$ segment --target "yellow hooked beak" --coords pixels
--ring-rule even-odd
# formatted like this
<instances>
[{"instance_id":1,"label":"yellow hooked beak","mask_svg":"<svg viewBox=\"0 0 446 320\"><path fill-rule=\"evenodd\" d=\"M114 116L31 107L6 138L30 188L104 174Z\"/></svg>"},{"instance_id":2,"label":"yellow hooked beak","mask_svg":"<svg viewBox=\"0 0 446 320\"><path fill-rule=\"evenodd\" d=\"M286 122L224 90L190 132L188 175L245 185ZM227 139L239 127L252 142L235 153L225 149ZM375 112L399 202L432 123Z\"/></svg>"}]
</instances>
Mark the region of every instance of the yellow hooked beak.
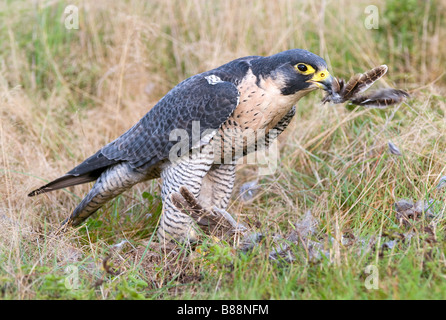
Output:
<instances>
[{"instance_id":1,"label":"yellow hooked beak","mask_svg":"<svg viewBox=\"0 0 446 320\"><path fill-rule=\"evenodd\" d=\"M309 80L306 81L309 82L313 83L320 88L326 91L331 91L332 87L333 78L327 70L326 69L318 72L314 74L314 76Z\"/></svg>"}]
</instances>

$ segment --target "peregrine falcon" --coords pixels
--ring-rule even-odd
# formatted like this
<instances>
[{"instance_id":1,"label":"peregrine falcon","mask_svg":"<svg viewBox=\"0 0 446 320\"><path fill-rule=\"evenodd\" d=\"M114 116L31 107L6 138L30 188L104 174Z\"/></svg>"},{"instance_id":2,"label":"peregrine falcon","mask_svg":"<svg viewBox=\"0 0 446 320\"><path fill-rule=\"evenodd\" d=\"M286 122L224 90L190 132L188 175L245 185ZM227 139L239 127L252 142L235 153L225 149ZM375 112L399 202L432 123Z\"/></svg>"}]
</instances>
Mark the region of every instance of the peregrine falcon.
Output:
<instances>
[{"instance_id":1,"label":"peregrine falcon","mask_svg":"<svg viewBox=\"0 0 446 320\"><path fill-rule=\"evenodd\" d=\"M96 181L93 187L64 223L73 226L79 225L108 201L140 182L158 178L162 178L162 191L163 211L159 222L158 234L160 238L178 241L195 241L198 236L192 219L173 205L171 195L185 186L204 207L215 206L222 209L227 207L233 187L235 176L235 163L239 158L257 150L262 140L265 147L287 127L295 113L295 105L305 94L320 88L330 93L333 79L327 70L327 64L321 57L302 49L291 49L267 57L251 56L236 59L217 68L191 77L181 82L170 91L137 123L120 137L106 145L89 158L61 177L31 192L30 196L89 182ZM179 140L184 135L189 138Z\"/></svg>"}]
</instances>

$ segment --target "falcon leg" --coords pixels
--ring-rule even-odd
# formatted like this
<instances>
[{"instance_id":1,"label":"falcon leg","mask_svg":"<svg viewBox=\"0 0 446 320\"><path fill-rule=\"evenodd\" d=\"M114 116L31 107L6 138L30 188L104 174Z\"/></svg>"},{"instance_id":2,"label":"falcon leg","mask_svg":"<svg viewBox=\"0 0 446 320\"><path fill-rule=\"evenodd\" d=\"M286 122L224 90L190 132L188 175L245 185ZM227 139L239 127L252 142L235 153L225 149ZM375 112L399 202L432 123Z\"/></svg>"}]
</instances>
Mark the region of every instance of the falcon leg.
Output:
<instances>
[{"instance_id":1,"label":"falcon leg","mask_svg":"<svg viewBox=\"0 0 446 320\"><path fill-rule=\"evenodd\" d=\"M206 208L212 208L213 206L225 210L229 202L233 189L235 178L235 164L231 163L232 164L214 164L211 168L208 173L203 179L202 188L198 199L201 205Z\"/></svg>"},{"instance_id":2,"label":"falcon leg","mask_svg":"<svg viewBox=\"0 0 446 320\"><path fill-rule=\"evenodd\" d=\"M197 227L191 217L181 211L173 204L171 195L178 192L182 186L185 187L197 198L199 197L204 177L208 173L212 166L214 159L213 149L211 145L207 145L202 148L201 152L190 156L186 156L177 163L172 163L162 170L161 175L162 181L162 189L163 213L161 217L158 231L158 235L161 240L174 240L180 242L194 242L198 240Z\"/></svg>"}]
</instances>

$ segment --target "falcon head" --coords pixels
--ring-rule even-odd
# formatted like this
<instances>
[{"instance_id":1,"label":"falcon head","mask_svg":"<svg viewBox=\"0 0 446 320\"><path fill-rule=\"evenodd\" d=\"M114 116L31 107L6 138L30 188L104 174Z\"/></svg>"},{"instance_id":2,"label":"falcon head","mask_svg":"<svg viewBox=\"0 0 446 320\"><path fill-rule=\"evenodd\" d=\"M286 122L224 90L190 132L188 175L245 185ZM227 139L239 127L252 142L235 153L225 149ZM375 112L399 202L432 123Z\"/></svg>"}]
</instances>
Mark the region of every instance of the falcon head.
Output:
<instances>
[{"instance_id":1,"label":"falcon head","mask_svg":"<svg viewBox=\"0 0 446 320\"><path fill-rule=\"evenodd\" d=\"M274 55L256 60L252 62L252 69L255 75L264 79L268 78L272 80L280 91L282 95L286 96L298 94L311 91L319 88L331 93L333 78L327 70L327 65L324 59L308 51L301 49L291 49Z\"/></svg>"}]
</instances>

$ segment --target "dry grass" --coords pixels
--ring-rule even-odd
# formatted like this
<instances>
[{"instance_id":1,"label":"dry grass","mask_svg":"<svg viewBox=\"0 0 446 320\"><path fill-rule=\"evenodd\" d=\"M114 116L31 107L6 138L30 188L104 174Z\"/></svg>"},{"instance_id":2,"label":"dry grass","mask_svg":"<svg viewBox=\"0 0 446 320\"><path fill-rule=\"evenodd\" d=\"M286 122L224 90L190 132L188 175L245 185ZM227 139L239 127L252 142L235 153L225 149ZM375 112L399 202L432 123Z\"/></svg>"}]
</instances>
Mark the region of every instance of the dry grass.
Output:
<instances>
[{"instance_id":1,"label":"dry grass","mask_svg":"<svg viewBox=\"0 0 446 320\"><path fill-rule=\"evenodd\" d=\"M335 75L347 78L354 73L385 63L389 64L389 73L380 84L409 90L415 98L395 108L379 111L320 105L321 94L317 93L299 102L297 117L280 141L282 162L277 174L261 178L262 191L251 204L239 202L235 193L229 211L254 220L281 234L308 209L322 222L322 232L338 238L342 230L352 228L359 234L376 234L392 225L392 205L399 198L421 199L431 197L444 204L444 192L434 190L441 176L446 175L445 76L446 48L440 40L445 38L444 2L432 1L398 11L396 1L379 1L380 30L367 30L364 26L366 1L200 1L96 1L69 1L79 7L80 30L66 30L63 25L65 1L11 1L0 5L0 134L0 297L23 299L47 297L78 298L97 298L136 297L129 288L143 288L123 277L79 296L61 290L60 297L44 285L65 279L64 266L81 263L85 286L104 276L99 265L110 245L126 238L135 244L149 235L140 233L149 223L143 218L150 205L140 194L160 192L157 182L137 186L106 208L94 222L105 221L101 228L94 225L57 236L52 232L70 212L90 187L83 185L33 198L25 197L30 190L61 175L133 125L172 87L187 77L245 55L267 55L291 48L305 48L325 57ZM151 290L144 296L172 298L177 292L172 274L140 269L141 264L127 258L124 274L146 279ZM240 298L243 288L232 292L219 282L208 281L210 294L195 288L186 296ZM237 186L256 177L256 168L244 165L238 172ZM281 279L270 265L262 265L264 274L275 284ZM402 157L388 155L387 141L395 143L403 153ZM391 290L392 281L383 284L384 297L406 297ZM319 298L316 286L306 290L302 297ZM190 262L186 266L194 274L207 268ZM444 251L440 250L438 272L445 273ZM361 268L338 251L337 260ZM309 275L306 266L296 270L299 280ZM261 297L285 298L273 289ZM241 269L248 270L256 262L250 261ZM295 285L307 287L312 283L306 280ZM152 273L162 277L150 282ZM438 232L443 233L445 225L440 223ZM291 288L289 298L297 297ZM241 281L233 274L232 282ZM222 286L221 295L214 293Z\"/></svg>"}]
</instances>

